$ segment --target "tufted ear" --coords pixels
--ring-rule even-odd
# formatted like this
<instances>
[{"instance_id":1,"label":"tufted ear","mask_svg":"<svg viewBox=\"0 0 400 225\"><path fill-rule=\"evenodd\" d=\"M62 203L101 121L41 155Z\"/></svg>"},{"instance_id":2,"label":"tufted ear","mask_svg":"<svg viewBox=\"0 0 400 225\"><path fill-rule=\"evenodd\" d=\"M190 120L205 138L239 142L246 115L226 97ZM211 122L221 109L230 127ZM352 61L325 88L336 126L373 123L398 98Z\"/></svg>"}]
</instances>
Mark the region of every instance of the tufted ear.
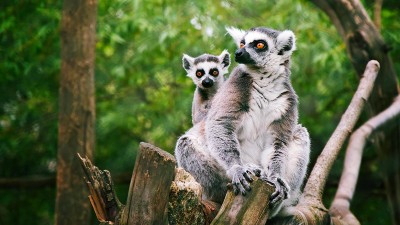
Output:
<instances>
[{"instance_id":1,"label":"tufted ear","mask_svg":"<svg viewBox=\"0 0 400 225\"><path fill-rule=\"evenodd\" d=\"M233 27L227 27L225 28L229 34L234 40L238 47L240 46L240 43L244 37L244 36L246 33L246 31Z\"/></svg>"},{"instance_id":2,"label":"tufted ear","mask_svg":"<svg viewBox=\"0 0 400 225\"><path fill-rule=\"evenodd\" d=\"M283 54L290 55L296 48L296 40L295 36L293 32L289 30L284 30L286 31L283 31L278 35L276 43L276 47L279 52L278 54L281 55L285 55Z\"/></svg>"},{"instance_id":3,"label":"tufted ear","mask_svg":"<svg viewBox=\"0 0 400 225\"><path fill-rule=\"evenodd\" d=\"M223 69L226 70L229 68L230 64L230 55L228 51L226 50L224 50L218 57Z\"/></svg>"},{"instance_id":4,"label":"tufted ear","mask_svg":"<svg viewBox=\"0 0 400 225\"><path fill-rule=\"evenodd\" d=\"M189 71L193 66L194 62L194 58L193 58L188 55L184 54L182 59L183 67L188 73Z\"/></svg>"}]
</instances>

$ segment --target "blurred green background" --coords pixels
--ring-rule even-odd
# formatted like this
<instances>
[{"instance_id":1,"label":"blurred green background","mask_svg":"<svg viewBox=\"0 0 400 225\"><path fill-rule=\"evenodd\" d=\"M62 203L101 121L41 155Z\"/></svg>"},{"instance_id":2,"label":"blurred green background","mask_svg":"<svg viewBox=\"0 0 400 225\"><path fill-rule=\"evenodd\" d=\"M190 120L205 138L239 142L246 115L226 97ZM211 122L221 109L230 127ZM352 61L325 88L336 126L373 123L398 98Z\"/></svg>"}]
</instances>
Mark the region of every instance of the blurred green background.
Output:
<instances>
[{"instance_id":1,"label":"blurred green background","mask_svg":"<svg viewBox=\"0 0 400 225\"><path fill-rule=\"evenodd\" d=\"M165 0L116 0L112 1L99 1L97 31L95 82L96 88L96 135L95 164L102 169L109 169L112 175L132 172L139 142L144 141L154 144L172 153L177 138L191 126L191 104L194 88L192 81L187 77L181 65L182 53L196 56L204 53L219 54L226 48L231 54L237 49L230 37L226 35L225 26L236 26L243 29L259 26L293 30L297 37L297 51L293 54L292 73L293 85L300 99L300 122L309 129L312 139L312 154L313 162L330 136L347 106L358 84L358 79L346 54L345 45L327 16L308 1L210 0L197 1ZM55 177L57 146L58 93L60 68L60 26L62 2L47 0L8 0L0 2L0 178L41 177ZM52 184L33 188L0 188L0 225L16 224L54 224L55 188ZM369 146L365 151L360 178L352 208L362 224L390 224L390 216L375 150ZM382 34L387 44L392 47L391 56L395 58L400 56L400 1L384 1L382 13ZM343 153L335 163L327 185L325 202L328 206L337 186L343 162ZM123 202L126 198L129 183L123 182L117 185L118 195ZM373 0L362 1L369 14L373 8ZM400 61L394 60L396 71L400 75ZM230 70L237 64L233 63Z\"/></svg>"}]
</instances>

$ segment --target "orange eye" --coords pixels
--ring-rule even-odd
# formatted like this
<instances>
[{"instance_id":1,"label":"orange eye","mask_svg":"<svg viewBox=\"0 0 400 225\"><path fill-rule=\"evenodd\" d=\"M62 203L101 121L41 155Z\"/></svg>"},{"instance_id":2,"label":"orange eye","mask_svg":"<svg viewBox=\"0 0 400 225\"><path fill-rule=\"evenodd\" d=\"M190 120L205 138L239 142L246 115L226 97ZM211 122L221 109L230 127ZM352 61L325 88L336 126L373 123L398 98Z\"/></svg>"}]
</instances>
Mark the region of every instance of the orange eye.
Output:
<instances>
[{"instance_id":1,"label":"orange eye","mask_svg":"<svg viewBox=\"0 0 400 225\"><path fill-rule=\"evenodd\" d=\"M218 76L219 72L216 70L215 69L212 73L213 76Z\"/></svg>"},{"instance_id":2,"label":"orange eye","mask_svg":"<svg viewBox=\"0 0 400 225\"><path fill-rule=\"evenodd\" d=\"M257 48L258 49L263 49L265 46L265 44L260 42L259 43L258 42L256 46Z\"/></svg>"},{"instance_id":3,"label":"orange eye","mask_svg":"<svg viewBox=\"0 0 400 225\"><path fill-rule=\"evenodd\" d=\"M197 71L196 74L197 77L200 77L204 74L200 71Z\"/></svg>"},{"instance_id":4,"label":"orange eye","mask_svg":"<svg viewBox=\"0 0 400 225\"><path fill-rule=\"evenodd\" d=\"M242 48L246 45L244 43L240 43L240 46L238 47Z\"/></svg>"}]
</instances>

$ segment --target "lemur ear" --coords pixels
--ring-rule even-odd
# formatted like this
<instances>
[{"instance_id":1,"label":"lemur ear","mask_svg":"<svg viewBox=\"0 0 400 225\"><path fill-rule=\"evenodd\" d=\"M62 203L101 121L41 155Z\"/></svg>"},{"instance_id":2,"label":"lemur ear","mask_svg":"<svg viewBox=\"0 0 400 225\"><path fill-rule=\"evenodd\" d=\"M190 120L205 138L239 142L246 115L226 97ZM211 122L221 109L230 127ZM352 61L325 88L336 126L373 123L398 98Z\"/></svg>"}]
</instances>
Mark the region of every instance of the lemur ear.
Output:
<instances>
[{"instance_id":1,"label":"lemur ear","mask_svg":"<svg viewBox=\"0 0 400 225\"><path fill-rule=\"evenodd\" d=\"M296 48L296 40L295 36L293 32L289 30L285 30L280 33L277 38L276 45L277 50L279 50L279 55L289 54L290 55Z\"/></svg>"},{"instance_id":2,"label":"lemur ear","mask_svg":"<svg viewBox=\"0 0 400 225\"><path fill-rule=\"evenodd\" d=\"M238 47L240 46L240 42L241 42L243 38L246 33L246 31L233 27L227 27L225 28L229 34L234 40Z\"/></svg>"},{"instance_id":3,"label":"lemur ear","mask_svg":"<svg viewBox=\"0 0 400 225\"><path fill-rule=\"evenodd\" d=\"M182 59L183 67L186 71L189 71L193 66L194 62L194 58L193 58L188 55L184 54Z\"/></svg>"},{"instance_id":4,"label":"lemur ear","mask_svg":"<svg viewBox=\"0 0 400 225\"><path fill-rule=\"evenodd\" d=\"M226 50L224 50L219 56L219 58L218 56L220 63L221 61L222 66L224 69L228 69L228 68L230 65L230 55L228 51Z\"/></svg>"}]
</instances>

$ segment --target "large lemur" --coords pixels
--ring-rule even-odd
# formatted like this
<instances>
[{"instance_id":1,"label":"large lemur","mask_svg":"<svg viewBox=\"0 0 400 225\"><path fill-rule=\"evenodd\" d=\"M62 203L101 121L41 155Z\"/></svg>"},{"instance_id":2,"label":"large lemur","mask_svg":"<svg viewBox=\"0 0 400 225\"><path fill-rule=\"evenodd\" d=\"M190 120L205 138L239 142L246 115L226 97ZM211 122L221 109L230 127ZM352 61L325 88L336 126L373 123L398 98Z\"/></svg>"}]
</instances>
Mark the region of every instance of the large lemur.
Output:
<instances>
[{"instance_id":1,"label":"large lemur","mask_svg":"<svg viewBox=\"0 0 400 225\"><path fill-rule=\"evenodd\" d=\"M275 191L271 196L270 202L271 208L270 217L290 213L291 206L296 204L305 175L309 159L310 147L309 135L306 129L298 124L298 100L290 82L290 57L295 48L295 37L292 31L278 31L266 28L253 28L246 32L235 28L227 28L228 33L233 37L239 47L235 54L235 59L239 64L233 71L214 97L203 127L197 128L198 134L179 139L177 143L176 152L178 164L191 173L204 188L205 196L215 201L222 201L226 190L225 185L227 180L231 182L236 193L246 194L250 189L251 175L261 175L261 179L275 186Z\"/></svg>"},{"instance_id":2,"label":"large lemur","mask_svg":"<svg viewBox=\"0 0 400 225\"><path fill-rule=\"evenodd\" d=\"M194 125L204 119L211 105L211 100L217 91L224 81L224 76L228 71L230 63L230 54L225 50L218 56L208 54L204 54L197 57L193 58L185 54L182 59L184 69L186 70L187 74L193 81L196 86L192 106L192 121Z\"/></svg>"}]
</instances>

